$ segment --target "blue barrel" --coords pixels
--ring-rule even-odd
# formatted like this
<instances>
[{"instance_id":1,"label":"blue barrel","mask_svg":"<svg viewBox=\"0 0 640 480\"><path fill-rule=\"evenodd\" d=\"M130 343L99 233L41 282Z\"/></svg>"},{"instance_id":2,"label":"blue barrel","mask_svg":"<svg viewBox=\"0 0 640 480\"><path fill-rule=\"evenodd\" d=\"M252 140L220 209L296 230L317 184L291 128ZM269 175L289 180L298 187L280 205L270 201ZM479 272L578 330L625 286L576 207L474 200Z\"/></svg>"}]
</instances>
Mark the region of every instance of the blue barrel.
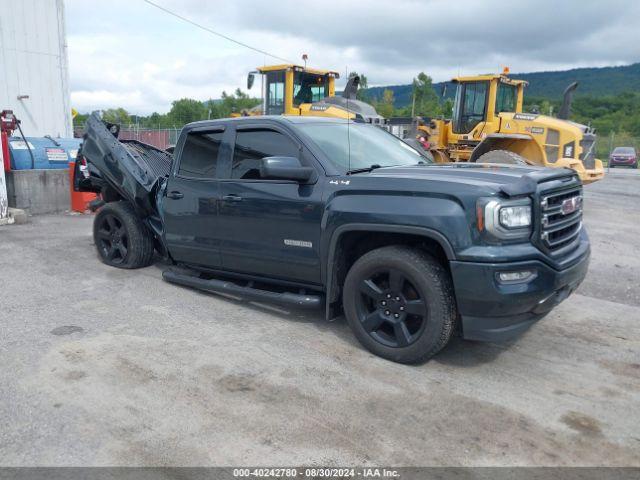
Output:
<instances>
[{"instance_id":1,"label":"blue barrel","mask_svg":"<svg viewBox=\"0 0 640 480\"><path fill-rule=\"evenodd\" d=\"M27 144L21 137L9 137L9 146L11 161L11 167L13 170L40 169L67 169L69 161L75 161L78 149L82 140L77 138L24 137L34 157L34 164L32 167L32 161Z\"/></svg>"}]
</instances>

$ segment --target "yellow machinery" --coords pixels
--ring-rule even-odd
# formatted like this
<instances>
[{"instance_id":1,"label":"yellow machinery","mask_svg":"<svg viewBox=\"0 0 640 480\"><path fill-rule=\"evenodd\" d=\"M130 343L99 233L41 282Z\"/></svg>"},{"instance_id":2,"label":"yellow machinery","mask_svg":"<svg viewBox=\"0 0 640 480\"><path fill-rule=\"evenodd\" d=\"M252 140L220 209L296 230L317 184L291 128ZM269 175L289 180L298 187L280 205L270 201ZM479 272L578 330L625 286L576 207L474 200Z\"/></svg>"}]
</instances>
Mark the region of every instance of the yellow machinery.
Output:
<instances>
[{"instance_id":1,"label":"yellow machinery","mask_svg":"<svg viewBox=\"0 0 640 480\"><path fill-rule=\"evenodd\" d=\"M418 136L429 140L431 154L437 162L462 161L489 163L515 163L554 167L568 167L576 170L584 184L601 179L604 175L603 163L595 157L596 135L590 127L568 121L571 98L577 84L573 84L566 90L563 105L557 118L533 113L522 113L523 91L527 82L509 78L507 68L503 74L460 77L453 80L457 85L452 120L434 119L428 123L417 126ZM264 66L249 74L246 87L252 88L257 73L261 76L262 104L251 110L243 111L241 115L305 115L337 117L381 125L393 130L371 105L355 99L360 77L356 76L349 78L342 96L335 96L335 79L340 77L336 71L319 70L291 64Z\"/></svg>"},{"instance_id":2,"label":"yellow machinery","mask_svg":"<svg viewBox=\"0 0 640 480\"><path fill-rule=\"evenodd\" d=\"M489 163L523 163L553 167L568 167L576 170L583 182L588 183L601 179L604 175L603 163L595 157L596 134L590 127L568 121L571 99L577 83L570 85L565 92L563 104L557 118L536 113L522 113L523 91L528 82L508 78L506 68L503 74L462 77L452 79L457 86L451 120L433 119L427 124L417 126L418 135L428 139L431 152L437 162L462 161Z\"/></svg>"},{"instance_id":3,"label":"yellow machinery","mask_svg":"<svg viewBox=\"0 0 640 480\"><path fill-rule=\"evenodd\" d=\"M260 67L254 72L249 73L247 84L248 89L252 88L257 73L262 76L262 104L253 109L241 113L245 115L301 115L324 116L357 120L373 123L384 123L384 118L380 116L372 106L356 99L355 95L359 84L359 76L354 76L349 79L342 96L335 96L335 79L339 77L339 73L332 71L319 70L290 64Z\"/></svg>"}]
</instances>

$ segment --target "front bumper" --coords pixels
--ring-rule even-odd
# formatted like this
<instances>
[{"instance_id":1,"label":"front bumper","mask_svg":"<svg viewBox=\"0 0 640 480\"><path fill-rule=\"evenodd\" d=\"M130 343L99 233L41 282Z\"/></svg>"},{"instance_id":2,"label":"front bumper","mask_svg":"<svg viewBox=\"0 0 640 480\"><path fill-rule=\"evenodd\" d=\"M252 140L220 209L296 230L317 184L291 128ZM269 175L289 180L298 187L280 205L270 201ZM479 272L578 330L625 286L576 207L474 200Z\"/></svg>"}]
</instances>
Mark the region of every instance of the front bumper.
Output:
<instances>
[{"instance_id":1,"label":"front bumper","mask_svg":"<svg viewBox=\"0 0 640 480\"><path fill-rule=\"evenodd\" d=\"M590 255L589 243L585 238L577 249L580 256L570 266L559 271L538 260L534 260L506 263L486 263L451 261L451 269L458 307L462 320L462 331L464 339L499 342L513 338L526 330L571 294L580 284L587 273ZM500 283L497 276L501 272L511 272L521 270L536 270L537 276L525 283Z\"/></svg>"},{"instance_id":2,"label":"front bumper","mask_svg":"<svg viewBox=\"0 0 640 480\"><path fill-rule=\"evenodd\" d=\"M612 166L632 166L632 167L637 165L637 160L635 159L610 159L609 161L609 165Z\"/></svg>"}]
</instances>

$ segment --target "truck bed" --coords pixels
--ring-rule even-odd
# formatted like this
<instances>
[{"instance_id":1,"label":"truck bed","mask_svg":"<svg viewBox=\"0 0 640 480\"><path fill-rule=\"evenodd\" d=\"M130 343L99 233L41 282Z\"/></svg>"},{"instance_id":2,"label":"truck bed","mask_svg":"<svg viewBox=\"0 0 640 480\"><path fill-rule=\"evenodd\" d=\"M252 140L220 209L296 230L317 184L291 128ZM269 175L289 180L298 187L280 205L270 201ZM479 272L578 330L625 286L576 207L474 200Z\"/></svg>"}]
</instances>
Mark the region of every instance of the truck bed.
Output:
<instances>
[{"instance_id":1,"label":"truck bed","mask_svg":"<svg viewBox=\"0 0 640 480\"><path fill-rule=\"evenodd\" d=\"M118 194L132 203L144 217L157 215L156 194L159 185L170 173L173 161L173 154L136 140L125 140L121 141L117 140L118 126L105 124L95 112L87 119L86 130L80 152L89 165L92 177L80 183L80 191L101 191L105 184L114 189Z\"/></svg>"},{"instance_id":2,"label":"truck bed","mask_svg":"<svg viewBox=\"0 0 640 480\"><path fill-rule=\"evenodd\" d=\"M135 140L120 140L120 142L134 159L140 168L142 168L151 177L160 178L170 174L173 158L171 154L151 145Z\"/></svg>"}]
</instances>

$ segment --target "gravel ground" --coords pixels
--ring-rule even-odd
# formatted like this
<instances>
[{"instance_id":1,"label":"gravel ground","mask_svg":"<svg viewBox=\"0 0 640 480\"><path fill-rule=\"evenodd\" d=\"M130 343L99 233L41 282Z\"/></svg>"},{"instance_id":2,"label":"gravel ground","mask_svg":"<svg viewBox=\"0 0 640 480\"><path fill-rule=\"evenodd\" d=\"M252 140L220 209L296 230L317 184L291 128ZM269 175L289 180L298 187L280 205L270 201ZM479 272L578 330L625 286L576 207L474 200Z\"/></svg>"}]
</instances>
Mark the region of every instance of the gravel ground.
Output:
<instances>
[{"instance_id":1,"label":"gravel ground","mask_svg":"<svg viewBox=\"0 0 640 480\"><path fill-rule=\"evenodd\" d=\"M640 466L640 257L637 246L640 235L640 178L637 171L616 170L602 181L586 187L585 222L592 240L593 256L589 275L578 291L522 337L506 346L455 340L433 360L418 367L401 366L373 356L356 344L343 319L327 324L320 313L289 312L181 288L161 281L162 263L135 272L109 268L98 261L91 241L91 216L66 215L33 217L30 224L0 227L0 383L0 464L5 466L208 465L617 465Z\"/></svg>"}]
</instances>

